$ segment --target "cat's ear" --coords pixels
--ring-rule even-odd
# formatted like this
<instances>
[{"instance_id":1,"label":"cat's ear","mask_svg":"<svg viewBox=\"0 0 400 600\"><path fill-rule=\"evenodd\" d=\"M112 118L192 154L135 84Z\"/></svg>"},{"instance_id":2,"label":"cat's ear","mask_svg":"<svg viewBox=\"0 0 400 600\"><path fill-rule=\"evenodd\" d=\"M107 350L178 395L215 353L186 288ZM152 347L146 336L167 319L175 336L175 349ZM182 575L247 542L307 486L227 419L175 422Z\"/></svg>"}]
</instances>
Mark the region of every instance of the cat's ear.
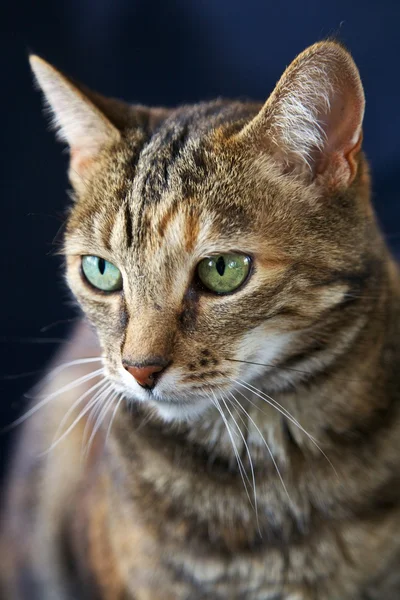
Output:
<instances>
[{"instance_id":1,"label":"cat's ear","mask_svg":"<svg viewBox=\"0 0 400 600\"><path fill-rule=\"evenodd\" d=\"M74 82L38 56L30 55L30 63L37 82L43 92L49 108L53 116L53 124L60 139L68 144L70 151L70 176L72 183L76 179L84 179L99 152L105 147L119 141L121 135L120 130L129 111L129 106L119 101L104 98L98 94L90 91ZM79 181L74 182L79 186Z\"/></svg>"},{"instance_id":2,"label":"cat's ear","mask_svg":"<svg viewBox=\"0 0 400 600\"><path fill-rule=\"evenodd\" d=\"M351 56L340 44L330 41L314 44L298 56L283 74L274 91L260 112L245 128L238 136L252 144L257 144L273 154L277 161L285 171L298 171L311 178L325 176L331 187L349 186L354 179L357 169L357 162L356 158L361 146L362 136L362 125L365 103L363 88L357 68Z\"/></svg>"}]
</instances>

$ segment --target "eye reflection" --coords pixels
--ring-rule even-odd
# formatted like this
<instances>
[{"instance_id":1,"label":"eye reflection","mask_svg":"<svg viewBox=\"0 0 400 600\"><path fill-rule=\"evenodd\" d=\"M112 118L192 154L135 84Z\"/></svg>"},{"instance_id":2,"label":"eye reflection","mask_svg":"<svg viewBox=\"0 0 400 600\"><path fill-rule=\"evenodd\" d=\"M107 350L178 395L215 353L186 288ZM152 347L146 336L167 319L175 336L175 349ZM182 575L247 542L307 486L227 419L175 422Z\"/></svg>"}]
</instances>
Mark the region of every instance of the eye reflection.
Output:
<instances>
[{"instance_id":1,"label":"eye reflection","mask_svg":"<svg viewBox=\"0 0 400 600\"><path fill-rule=\"evenodd\" d=\"M197 271L200 280L206 288L218 294L225 294L233 292L243 284L249 274L251 262L250 256L241 254L227 253L205 258L198 264Z\"/></svg>"}]
</instances>

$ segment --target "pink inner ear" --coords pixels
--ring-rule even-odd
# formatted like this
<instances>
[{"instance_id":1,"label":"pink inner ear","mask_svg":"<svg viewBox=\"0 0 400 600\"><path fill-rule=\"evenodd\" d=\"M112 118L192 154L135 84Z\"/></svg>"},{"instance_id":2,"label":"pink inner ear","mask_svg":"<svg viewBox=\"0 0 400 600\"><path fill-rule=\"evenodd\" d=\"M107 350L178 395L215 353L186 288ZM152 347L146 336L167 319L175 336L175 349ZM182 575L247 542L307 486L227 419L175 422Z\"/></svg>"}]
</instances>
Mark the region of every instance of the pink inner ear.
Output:
<instances>
[{"instance_id":1,"label":"pink inner ear","mask_svg":"<svg viewBox=\"0 0 400 600\"><path fill-rule=\"evenodd\" d=\"M79 176L84 176L84 175L92 164L94 160L93 156L83 154L82 152L77 149L71 148L70 151L70 169Z\"/></svg>"},{"instance_id":2,"label":"pink inner ear","mask_svg":"<svg viewBox=\"0 0 400 600\"><path fill-rule=\"evenodd\" d=\"M363 117L364 103L363 97L351 82L345 80L338 83L340 88L333 92L330 99L330 110L321 117L320 121L325 133L326 139L322 156L316 162L316 173L320 174L328 171L333 179L333 183L349 185L353 180L357 171L357 165L355 158L360 149L362 140L362 131L361 126Z\"/></svg>"}]
</instances>

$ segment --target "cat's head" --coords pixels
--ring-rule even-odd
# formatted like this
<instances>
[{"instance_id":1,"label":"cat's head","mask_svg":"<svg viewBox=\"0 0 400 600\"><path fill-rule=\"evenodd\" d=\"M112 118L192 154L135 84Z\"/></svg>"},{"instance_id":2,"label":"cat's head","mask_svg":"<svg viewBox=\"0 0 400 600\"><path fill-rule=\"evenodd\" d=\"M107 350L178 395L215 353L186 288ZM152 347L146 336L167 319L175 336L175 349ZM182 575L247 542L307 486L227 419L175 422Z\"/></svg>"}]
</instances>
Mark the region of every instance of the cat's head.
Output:
<instances>
[{"instance_id":1,"label":"cat's head","mask_svg":"<svg viewBox=\"0 0 400 600\"><path fill-rule=\"evenodd\" d=\"M262 375L267 389L283 389L306 377L305 361L311 370L321 370L330 358L329 345L332 335L337 338L354 282L361 281L373 218L368 196L368 175L361 148L364 95L357 68L348 52L336 42L321 42L304 51L285 72L266 104L218 101L173 109L151 109L106 99L73 82L38 57L31 57L31 64L53 114L59 135L70 147L70 177L75 193L64 240L68 283L88 318L95 326L102 346L107 373L126 397L149 403L166 419L180 419L198 415L216 400Z\"/></svg>"}]
</instances>

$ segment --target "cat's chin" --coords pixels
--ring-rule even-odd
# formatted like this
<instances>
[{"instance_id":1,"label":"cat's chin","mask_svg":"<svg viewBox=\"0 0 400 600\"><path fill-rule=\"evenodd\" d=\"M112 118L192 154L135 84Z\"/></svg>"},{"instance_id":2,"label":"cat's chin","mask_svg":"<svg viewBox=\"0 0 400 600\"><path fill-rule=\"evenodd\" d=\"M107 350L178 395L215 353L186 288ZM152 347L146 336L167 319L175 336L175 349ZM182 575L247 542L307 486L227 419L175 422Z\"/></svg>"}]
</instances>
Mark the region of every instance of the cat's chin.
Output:
<instances>
[{"instance_id":1,"label":"cat's chin","mask_svg":"<svg viewBox=\"0 0 400 600\"><path fill-rule=\"evenodd\" d=\"M196 400L190 401L182 401L152 398L147 401L152 408L157 412L158 416L166 422L187 422L194 421L201 417L212 405L208 398L196 398Z\"/></svg>"}]
</instances>

